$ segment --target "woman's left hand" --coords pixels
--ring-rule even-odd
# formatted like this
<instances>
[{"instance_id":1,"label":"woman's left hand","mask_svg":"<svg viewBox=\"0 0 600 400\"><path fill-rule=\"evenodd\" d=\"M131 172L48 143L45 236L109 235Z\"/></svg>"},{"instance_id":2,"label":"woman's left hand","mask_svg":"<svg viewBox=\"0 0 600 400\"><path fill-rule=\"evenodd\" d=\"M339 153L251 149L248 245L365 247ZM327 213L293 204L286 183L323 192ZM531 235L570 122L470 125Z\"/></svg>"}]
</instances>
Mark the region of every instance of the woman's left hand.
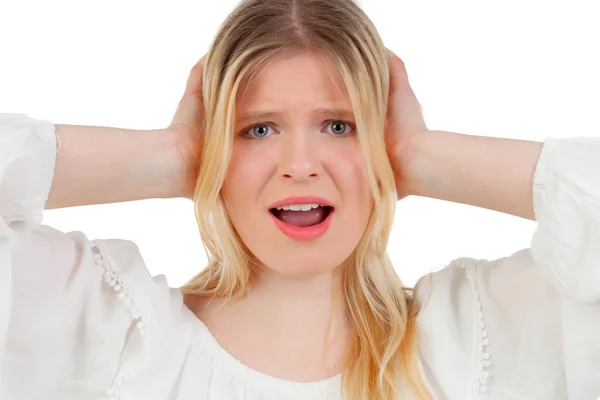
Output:
<instances>
[{"instance_id":1,"label":"woman's left hand","mask_svg":"<svg viewBox=\"0 0 600 400\"><path fill-rule=\"evenodd\" d=\"M388 49L387 50L390 75L390 90L386 122L385 140L389 158L395 175L398 198L400 200L412 194L410 188L411 177L409 176L411 157L414 153L415 140L429 131L423 117L422 107L418 100L409 83L408 77L404 63L401 59Z\"/></svg>"},{"instance_id":2,"label":"woman's left hand","mask_svg":"<svg viewBox=\"0 0 600 400\"><path fill-rule=\"evenodd\" d=\"M169 127L168 131L174 135L175 139L176 154L178 154L179 168L183 173L185 181L182 196L192 200L198 175L202 148L203 144L205 120L204 112L203 91L203 76L207 55L205 54L194 66L191 70L188 77L184 93L178 105Z\"/></svg>"}]
</instances>

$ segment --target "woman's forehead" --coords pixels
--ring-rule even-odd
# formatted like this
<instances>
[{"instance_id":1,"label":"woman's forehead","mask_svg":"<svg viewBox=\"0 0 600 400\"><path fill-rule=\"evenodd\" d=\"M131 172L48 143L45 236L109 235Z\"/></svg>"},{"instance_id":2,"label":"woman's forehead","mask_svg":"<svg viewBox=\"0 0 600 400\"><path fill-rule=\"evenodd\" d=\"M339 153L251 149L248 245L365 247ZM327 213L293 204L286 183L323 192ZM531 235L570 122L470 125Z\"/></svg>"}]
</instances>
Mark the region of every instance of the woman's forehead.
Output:
<instances>
[{"instance_id":1,"label":"woman's forehead","mask_svg":"<svg viewBox=\"0 0 600 400\"><path fill-rule=\"evenodd\" d=\"M241 103L262 101L267 102L280 103L292 98L304 99L311 102L342 103L347 101L346 89L341 77L328 58L311 52L281 55L268 60L243 82L237 95L237 100Z\"/></svg>"}]
</instances>

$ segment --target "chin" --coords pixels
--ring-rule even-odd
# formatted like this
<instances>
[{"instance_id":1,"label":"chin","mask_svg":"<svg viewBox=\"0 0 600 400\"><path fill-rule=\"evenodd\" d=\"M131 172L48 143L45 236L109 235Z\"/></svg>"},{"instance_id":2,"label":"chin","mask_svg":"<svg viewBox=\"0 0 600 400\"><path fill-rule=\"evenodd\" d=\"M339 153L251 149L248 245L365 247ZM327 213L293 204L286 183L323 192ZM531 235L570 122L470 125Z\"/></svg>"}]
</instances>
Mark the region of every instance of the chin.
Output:
<instances>
[{"instance_id":1,"label":"chin","mask_svg":"<svg viewBox=\"0 0 600 400\"><path fill-rule=\"evenodd\" d=\"M306 254L306 251L293 251L282 257L278 257L273 253L262 262L265 267L279 275L291 278L305 279L334 272L344 261L346 257L333 257L330 253L324 256L323 251Z\"/></svg>"},{"instance_id":2,"label":"chin","mask_svg":"<svg viewBox=\"0 0 600 400\"><path fill-rule=\"evenodd\" d=\"M361 238L360 229L356 225L336 226L335 221L327 232L317 239L308 241L300 241L289 238L273 225L269 227L260 229L246 229L242 230L241 238L245 246L253 255L260 265L274 273L283 277L304 279L335 272L339 266L344 264L348 258L352 254ZM260 235L254 234L258 231L262 233Z\"/></svg>"}]
</instances>

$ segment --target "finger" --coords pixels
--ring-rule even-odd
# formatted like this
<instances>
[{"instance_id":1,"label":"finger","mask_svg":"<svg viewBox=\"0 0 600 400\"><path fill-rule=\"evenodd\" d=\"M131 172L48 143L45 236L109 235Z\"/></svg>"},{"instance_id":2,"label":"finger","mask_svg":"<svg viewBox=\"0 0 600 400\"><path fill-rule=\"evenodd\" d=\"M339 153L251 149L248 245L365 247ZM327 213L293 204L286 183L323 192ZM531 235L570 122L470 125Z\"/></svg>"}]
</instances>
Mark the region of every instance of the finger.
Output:
<instances>
[{"instance_id":1,"label":"finger","mask_svg":"<svg viewBox=\"0 0 600 400\"><path fill-rule=\"evenodd\" d=\"M386 48L388 56L388 60L390 72L390 85L391 91L395 93L410 94L414 96L414 93L408 79L408 75L403 60L390 50Z\"/></svg>"},{"instance_id":2,"label":"finger","mask_svg":"<svg viewBox=\"0 0 600 400\"><path fill-rule=\"evenodd\" d=\"M186 87L183 95L180 100L174 115L171 121L171 125L179 124L190 127L198 127L202 126L204 122L203 103L203 95L202 91L203 83L203 76L206 59L206 54L197 62L191 70L186 83Z\"/></svg>"},{"instance_id":3,"label":"finger","mask_svg":"<svg viewBox=\"0 0 600 400\"><path fill-rule=\"evenodd\" d=\"M388 54L390 73L390 95L399 98L404 105L410 104L414 108L418 106L420 112L422 113L422 107L409 81L408 74L403 60L390 50L386 48Z\"/></svg>"},{"instance_id":4,"label":"finger","mask_svg":"<svg viewBox=\"0 0 600 400\"><path fill-rule=\"evenodd\" d=\"M205 54L194 66L191 70L186 83L186 87L185 91L184 96L189 95L202 95L202 88L203 74L207 55Z\"/></svg>"},{"instance_id":5,"label":"finger","mask_svg":"<svg viewBox=\"0 0 600 400\"><path fill-rule=\"evenodd\" d=\"M411 125L423 125L423 108L416 96L410 84L404 62L395 54L391 50L387 49L390 73L390 96L392 100L388 104L388 108L400 118L397 119Z\"/></svg>"}]
</instances>

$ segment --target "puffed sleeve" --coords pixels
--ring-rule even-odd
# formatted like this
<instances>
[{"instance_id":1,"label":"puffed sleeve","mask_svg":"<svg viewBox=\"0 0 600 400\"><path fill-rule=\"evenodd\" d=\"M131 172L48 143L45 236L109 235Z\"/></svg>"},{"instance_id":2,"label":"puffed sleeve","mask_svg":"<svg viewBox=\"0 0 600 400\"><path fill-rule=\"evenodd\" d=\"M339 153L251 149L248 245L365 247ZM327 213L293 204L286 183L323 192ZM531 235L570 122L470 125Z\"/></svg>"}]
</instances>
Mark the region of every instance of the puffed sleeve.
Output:
<instances>
[{"instance_id":1,"label":"puffed sleeve","mask_svg":"<svg viewBox=\"0 0 600 400\"><path fill-rule=\"evenodd\" d=\"M45 204L51 187L57 154L57 141L54 125L47 121L35 120L21 114L0 114L0 321L0 354L2 365L0 377L0 394L6 399L80 399L105 398L109 395L117 396L120 383L134 373L140 361L145 341L145 327L135 300L140 293L125 286L125 278L105 260L112 257L120 261L113 264L123 266L134 272L127 272L145 282L152 282L134 244L127 241L115 240L91 241L81 232L64 233L41 224ZM149 290L157 290L152 284L147 284ZM143 283L131 287L144 288Z\"/></svg>"},{"instance_id":2,"label":"puffed sleeve","mask_svg":"<svg viewBox=\"0 0 600 400\"><path fill-rule=\"evenodd\" d=\"M43 210L51 186L56 158L56 138L52 124L41 121L35 123L22 114L0 114L0 213L1 217L0 222L0 350L5 348L12 298L12 249L20 236L30 231L41 223Z\"/></svg>"},{"instance_id":3,"label":"puffed sleeve","mask_svg":"<svg viewBox=\"0 0 600 400\"><path fill-rule=\"evenodd\" d=\"M486 395L490 398L564 400L598 400L600 393L600 138L582 138L545 139L534 174L532 187L537 227L533 235L530 248L521 250L501 259L490 260L462 257L451 262L447 267L420 280L416 286L426 306L420 318L423 329L422 351L431 386L440 398L476 398Z\"/></svg>"},{"instance_id":4,"label":"puffed sleeve","mask_svg":"<svg viewBox=\"0 0 600 400\"><path fill-rule=\"evenodd\" d=\"M548 139L540 156L534 177L534 207L537 225L531 244L532 257L546 278L550 280L560 293L582 303L594 303L600 299L600 138Z\"/></svg>"}]
</instances>

